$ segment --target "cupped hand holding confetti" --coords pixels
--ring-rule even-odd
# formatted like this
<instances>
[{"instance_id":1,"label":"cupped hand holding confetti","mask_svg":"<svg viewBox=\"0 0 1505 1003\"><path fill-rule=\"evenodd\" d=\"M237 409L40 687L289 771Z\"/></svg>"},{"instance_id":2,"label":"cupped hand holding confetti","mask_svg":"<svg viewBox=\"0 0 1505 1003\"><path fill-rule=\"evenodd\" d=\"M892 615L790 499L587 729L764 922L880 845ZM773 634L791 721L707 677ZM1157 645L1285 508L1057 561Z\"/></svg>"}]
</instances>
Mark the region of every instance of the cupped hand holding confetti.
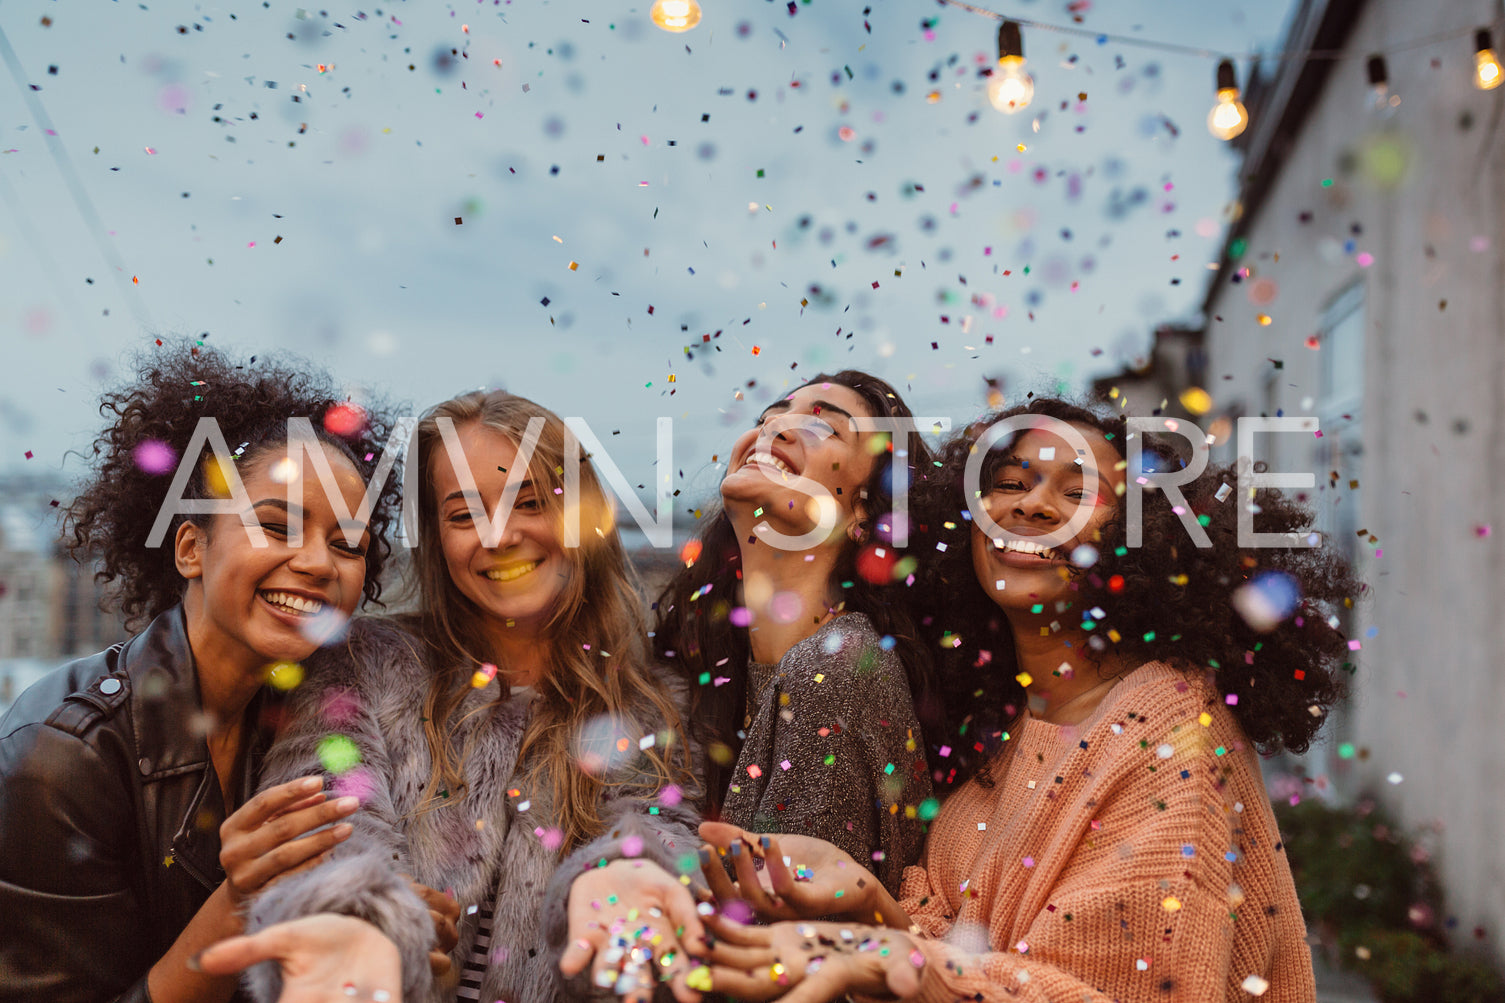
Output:
<instances>
[{"instance_id":1,"label":"cupped hand holding confetti","mask_svg":"<svg viewBox=\"0 0 1505 1003\"><path fill-rule=\"evenodd\" d=\"M685 884L649 860L621 859L585 872L572 883L568 903L568 946L559 960L560 971L568 978L578 974L590 964L592 985L615 992L631 1003L650 1003L659 984L668 982L678 1003L698 1003L702 995L696 988L707 974L699 959L705 955L707 939L694 899Z\"/></svg>"},{"instance_id":2,"label":"cupped hand holding confetti","mask_svg":"<svg viewBox=\"0 0 1505 1003\"><path fill-rule=\"evenodd\" d=\"M907 930L910 921L876 877L844 851L825 840L796 834L755 834L724 823L707 822L700 825L700 834L710 845L702 850L701 865L709 886L721 905L736 901L745 902L759 919L765 922L838 916ZM729 878L719 855L731 860L736 879Z\"/></svg>"},{"instance_id":3,"label":"cupped hand holding confetti","mask_svg":"<svg viewBox=\"0 0 1505 1003\"><path fill-rule=\"evenodd\" d=\"M710 949L711 985L716 991L738 999L756 1001L784 998L792 1003L810 1003L843 998L848 994L909 998L919 992L926 960L909 935L887 928L832 922L782 922L767 926L744 927L721 915L708 922L717 939Z\"/></svg>"}]
</instances>

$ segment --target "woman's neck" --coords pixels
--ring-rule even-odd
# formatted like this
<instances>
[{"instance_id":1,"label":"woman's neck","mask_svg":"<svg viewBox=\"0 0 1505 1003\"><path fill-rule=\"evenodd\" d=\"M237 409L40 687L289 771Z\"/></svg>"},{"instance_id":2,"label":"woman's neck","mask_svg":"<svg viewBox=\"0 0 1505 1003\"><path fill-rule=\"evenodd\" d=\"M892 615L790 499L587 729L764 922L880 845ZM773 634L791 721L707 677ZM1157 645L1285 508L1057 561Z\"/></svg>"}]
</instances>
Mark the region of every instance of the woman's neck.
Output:
<instances>
[{"instance_id":1,"label":"woman's neck","mask_svg":"<svg viewBox=\"0 0 1505 1003\"><path fill-rule=\"evenodd\" d=\"M758 542L741 544L742 601L748 612L750 649L754 662L777 663L791 647L813 634L835 613L830 584L835 568L837 552L835 547L819 547L806 551L786 551Z\"/></svg>"},{"instance_id":2,"label":"woman's neck","mask_svg":"<svg viewBox=\"0 0 1505 1003\"><path fill-rule=\"evenodd\" d=\"M554 645L537 631L520 626L494 628L490 633L490 650L500 673L509 686L535 686L546 675Z\"/></svg>"},{"instance_id":3,"label":"woman's neck","mask_svg":"<svg viewBox=\"0 0 1505 1003\"><path fill-rule=\"evenodd\" d=\"M1110 649L1100 655L1088 652L1089 633L1075 627L1051 630L1049 624L1056 617L1006 611L1014 637L1018 671L1030 677L1027 689L1031 714L1037 719L1057 724L1074 724L1088 718L1129 667Z\"/></svg>"},{"instance_id":4,"label":"woman's neck","mask_svg":"<svg viewBox=\"0 0 1505 1003\"><path fill-rule=\"evenodd\" d=\"M233 641L214 628L197 589L190 588L184 599L184 612L189 648L198 683L201 705L211 724L210 733L228 730L237 737L244 712L265 681L266 663L258 654Z\"/></svg>"}]
</instances>

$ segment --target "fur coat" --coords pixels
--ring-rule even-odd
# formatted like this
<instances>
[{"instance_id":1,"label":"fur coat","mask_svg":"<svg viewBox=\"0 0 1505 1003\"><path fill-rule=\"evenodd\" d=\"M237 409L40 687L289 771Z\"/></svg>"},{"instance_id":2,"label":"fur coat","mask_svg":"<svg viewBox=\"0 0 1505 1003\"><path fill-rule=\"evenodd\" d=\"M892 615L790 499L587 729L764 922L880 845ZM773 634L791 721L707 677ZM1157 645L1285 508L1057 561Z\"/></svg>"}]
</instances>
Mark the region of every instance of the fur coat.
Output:
<instances>
[{"instance_id":1,"label":"fur coat","mask_svg":"<svg viewBox=\"0 0 1505 1003\"><path fill-rule=\"evenodd\" d=\"M468 787L453 803L423 811L432 763L421 717L430 679L417 639L390 621L363 617L353 622L347 641L309 661L307 679L294 691L287 719L265 762L263 788L305 775L325 773L331 796L358 795L363 804L350 819L355 831L317 867L281 878L256 897L247 919L248 933L276 922L325 910L354 915L373 923L397 944L402 956L404 998L411 1003L454 999L453 982L472 953L481 909L495 899L489 964L479 998L530 1003L611 996L590 986L588 970L565 986L556 965L565 945L569 884L589 866L639 852L675 875L694 870L698 818L690 797L671 806L605 791L601 806L604 834L562 859L544 791L524 790L518 755L532 700L521 696L497 698L497 683L469 692L454 716ZM453 895L460 904L459 942L451 954L453 969L447 980L432 979L426 955L435 935L429 912L403 875ZM280 991L280 971L269 962L253 968L245 981L257 1000L272 1003Z\"/></svg>"}]
</instances>

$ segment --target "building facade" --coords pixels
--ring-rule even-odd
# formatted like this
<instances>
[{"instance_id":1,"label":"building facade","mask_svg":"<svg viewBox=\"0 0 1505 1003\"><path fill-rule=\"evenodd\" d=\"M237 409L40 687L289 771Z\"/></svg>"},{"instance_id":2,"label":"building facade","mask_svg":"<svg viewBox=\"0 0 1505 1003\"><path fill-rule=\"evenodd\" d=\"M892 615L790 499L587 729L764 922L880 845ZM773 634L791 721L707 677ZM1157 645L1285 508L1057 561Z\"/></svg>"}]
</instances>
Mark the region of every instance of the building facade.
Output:
<instances>
[{"instance_id":1,"label":"building facade","mask_svg":"<svg viewBox=\"0 0 1505 1003\"><path fill-rule=\"evenodd\" d=\"M1295 19L1288 47L1338 56L1286 61L1246 132L1241 211L1207 296L1205 342L1211 420L1263 414L1316 417L1316 431L1259 437L1254 454L1274 471L1311 472L1319 526L1356 562L1371 591L1348 619L1350 635L1361 643L1352 696L1306 769L1343 798L1374 793L1414 832L1430 831L1456 943L1483 941L1505 957L1505 743L1497 720L1505 703L1505 620L1499 612L1505 589L1505 199L1505 92L1473 87L1474 31L1500 16L1492 0L1305 1ZM1373 54L1382 54L1384 87L1373 86L1369 71Z\"/></svg>"}]
</instances>

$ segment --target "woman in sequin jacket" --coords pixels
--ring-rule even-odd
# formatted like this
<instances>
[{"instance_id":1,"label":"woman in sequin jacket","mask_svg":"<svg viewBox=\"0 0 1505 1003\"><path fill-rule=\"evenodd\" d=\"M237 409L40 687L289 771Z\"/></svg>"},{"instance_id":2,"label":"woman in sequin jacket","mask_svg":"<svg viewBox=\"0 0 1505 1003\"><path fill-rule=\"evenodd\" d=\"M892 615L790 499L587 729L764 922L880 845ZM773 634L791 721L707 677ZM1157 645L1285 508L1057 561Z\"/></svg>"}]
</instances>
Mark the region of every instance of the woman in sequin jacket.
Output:
<instances>
[{"instance_id":1,"label":"woman in sequin jacket","mask_svg":"<svg viewBox=\"0 0 1505 1003\"><path fill-rule=\"evenodd\" d=\"M698 536L698 556L665 587L656 605L655 645L660 657L687 677L708 749L708 814L754 831L798 833L830 840L870 867L895 891L904 867L918 857L931 784L921 723L935 709L929 700L930 661L906 609L914 562L903 553L908 529L903 490L930 466L930 451L914 427L912 413L889 383L851 370L817 377L769 405L732 448L720 490L721 503Z\"/></svg>"}]
</instances>

